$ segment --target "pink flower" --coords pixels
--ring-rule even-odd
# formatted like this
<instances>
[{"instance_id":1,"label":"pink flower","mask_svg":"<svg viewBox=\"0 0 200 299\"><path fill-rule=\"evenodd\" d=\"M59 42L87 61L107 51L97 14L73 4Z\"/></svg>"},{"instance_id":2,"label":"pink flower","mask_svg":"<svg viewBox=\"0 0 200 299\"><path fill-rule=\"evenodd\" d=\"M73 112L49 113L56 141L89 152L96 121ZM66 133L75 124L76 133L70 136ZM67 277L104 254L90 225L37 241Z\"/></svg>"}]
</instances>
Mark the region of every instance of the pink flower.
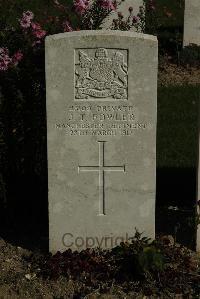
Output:
<instances>
[{"instance_id":1,"label":"pink flower","mask_svg":"<svg viewBox=\"0 0 200 299\"><path fill-rule=\"evenodd\" d=\"M85 13L89 6L89 0L74 0L74 6L77 13L81 15Z\"/></svg>"},{"instance_id":2,"label":"pink flower","mask_svg":"<svg viewBox=\"0 0 200 299\"><path fill-rule=\"evenodd\" d=\"M114 2L111 0L101 0L100 3L101 7L105 9L111 10L115 10L116 9L116 5L115 2Z\"/></svg>"},{"instance_id":3,"label":"pink flower","mask_svg":"<svg viewBox=\"0 0 200 299\"><path fill-rule=\"evenodd\" d=\"M36 37L39 39L41 39L46 35L46 31L44 30L37 30L33 31L33 33L35 36Z\"/></svg>"},{"instance_id":4,"label":"pink flower","mask_svg":"<svg viewBox=\"0 0 200 299\"><path fill-rule=\"evenodd\" d=\"M4 55L8 55L9 53L8 49L4 47L0 48L0 60L2 56L3 58Z\"/></svg>"},{"instance_id":5,"label":"pink flower","mask_svg":"<svg viewBox=\"0 0 200 299\"><path fill-rule=\"evenodd\" d=\"M11 62L11 58L9 56L9 52L7 48L3 47L1 48L0 49L0 70L2 71L6 71L8 68Z\"/></svg>"},{"instance_id":6,"label":"pink flower","mask_svg":"<svg viewBox=\"0 0 200 299\"><path fill-rule=\"evenodd\" d=\"M44 30L42 30L42 28L40 24L38 23L31 22L33 23L31 23L32 31L33 35L38 38L40 39L44 37L46 35L46 31Z\"/></svg>"},{"instance_id":7,"label":"pink flower","mask_svg":"<svg viewBox=\"0 0 200 299\"><path fill-rule=\"evenodd\" d=\"M35 17L34 16L33 12L29 11L27 11L23 13L23 17L31 20Z\"/></svg>"},{"instance_id":8,"label":"pink flower","mask_svg":"<svg viewBox=\"0 0 200 299\"><path fill-rule=\"evenodd\" d=\"M41 30L41 25L38 23L36 23L32 22L31 25L32 29L35 30Z\"/></svg>"},{"instance_id":9,"label":"pink flower","mask_svg":"<svg viewBox=\"0 0 200 299\"><path fill-rule=\"evenodd\" d=\"M73 31L73 30L69 22L69 20L68 22L67 20L63 22L63 26L64 32L69 32Z\"/></svg>"},{"instance_id":10,"label":"pink flower","mask_svg":"<svg viewBox=\"0 0 200 299\"><path fill-rule=\"evenodd\" d=\"M8 65L3 61L0 60L0 71L6 71L8 69Z\"/></svg>"},{"instance_id":11,"label":"pink flower","mask_svg":"<svg viewBox=\"0 0 200 299\"><path fill-rule=\"evenodd\" d=\"M12 62L15 66L19 64L18 63L22 60L23 56L23 54L20 50L18 51L14 54L12 58Z\"/></svg>"},{"instance_id":12,"label":"pink flower","mask_svg":"<svg viewBox=\"0 0 200 299\"><path fill-rule=\"evenodd\" d=\"M31 20L27 18L24 18L24 17L20 20L20 24L23 29L26 29L30 27L31 25Z\"/></svg>"},{"instance_id":13,"label":"pink flower","mask_svg":"<svg viewBox=\"0 0 200 299\"><path fill-rule=\"evenodd\" d=\"M23 29L26 29L30 27L31 26L31 22L34 17L34 14L30 11L25 11L27 12L23 12L22 17L19 21L20 21L20 24Z\"/></svg>"}]
</instances>

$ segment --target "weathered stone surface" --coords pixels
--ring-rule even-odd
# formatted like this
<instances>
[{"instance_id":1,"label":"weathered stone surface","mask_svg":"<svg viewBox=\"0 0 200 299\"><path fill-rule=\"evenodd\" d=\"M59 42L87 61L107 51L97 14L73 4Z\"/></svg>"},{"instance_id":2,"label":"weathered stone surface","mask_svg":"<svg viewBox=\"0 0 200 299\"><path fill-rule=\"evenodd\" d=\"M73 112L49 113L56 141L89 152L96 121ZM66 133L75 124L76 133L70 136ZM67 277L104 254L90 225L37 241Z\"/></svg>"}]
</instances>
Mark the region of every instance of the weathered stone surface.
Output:
<instances>
[{"instance_id":1,"label":"weathered stone surface","mask_svg":"<svg viewBox=\"0 0 200 299\"><path fill-rule=\"evenodd\" d=\"M118 18L118 12L121 12L124 17L126 20L129 15L129 7L132 7L133 9L133 15L135 16L137 15L139 11L139 7L143 5L143 0L124 0L126 1L121 1L123 2L119 5L117 10L112 12L104 21L101 27L104 29L108 29L111 27L113 20L114 19ZM133 26L132 30L135 31L134 27Z\"/></svg>"},{"instance_id":2,"label":"weathered stone surface","mask_svg":"<svg viewBox=\"0 0 200 299\"><path fill-rule=\"evenodd\" d=\"M52 252L69 248L80 249L91 246L112 247L124 239L133 236L135 228L149 236L154 238L155 211L156 136L157 68L157 41L155 37L132 32L102 31L85 31L66 33L47 37L46 44L47 119L48 141L49 212L49 226L50 248Z\"/></svg>"},{"instance_id":3,"label":"weathered stone surface","mask_svg":"<svg viewBox=\"0 0 200 299\"><path fill-rule=\"evenodd\" d=\"M186 46L190 44L195 44L200 45L200 1L198 0L185 0L185 8L184 27L184 46Z\"/></svg>"}]
</instances>

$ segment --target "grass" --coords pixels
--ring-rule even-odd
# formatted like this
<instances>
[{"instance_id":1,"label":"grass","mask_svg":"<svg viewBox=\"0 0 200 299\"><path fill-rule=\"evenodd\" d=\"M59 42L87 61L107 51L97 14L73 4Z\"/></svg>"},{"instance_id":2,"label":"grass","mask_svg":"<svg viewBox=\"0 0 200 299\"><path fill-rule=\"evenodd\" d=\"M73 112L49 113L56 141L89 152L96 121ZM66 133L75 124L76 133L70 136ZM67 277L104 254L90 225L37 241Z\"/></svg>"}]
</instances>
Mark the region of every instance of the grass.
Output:
<instances>
[{"instance_id":1,"label":"grass","mask_svg":"<svg viewBox=\"0 0 200 299\"><path fill-rule=\"evenodd\" d=\"M168 167L176 167L181 168L194 167L197 165L198 149L198 110L200 90L199 86L192 86L187 85L183 86L177 86L159 87L158 92L158 111L157 134L157 164L159 168Z\"/></svg>"},{"instance_id":2,"label":"grass","mask_svg":"<svg viewBox=\"0 0 200 299\"><path fill-rule=\"evenodd\" d=\"M157 195L156 202L157 206L156 213L156 229L157 233L161 233L170 234L176 237L177 241L191 248L195 248L196 231L195 216L195 204L197 196L196 191L197 181L196 183L198 156L198 134L199 100L200 90L199 86L186 85L180 86L158 87L158 111L157 134ZM171 206L176 208L168 209Z\"/></svg>"}]
</instances>

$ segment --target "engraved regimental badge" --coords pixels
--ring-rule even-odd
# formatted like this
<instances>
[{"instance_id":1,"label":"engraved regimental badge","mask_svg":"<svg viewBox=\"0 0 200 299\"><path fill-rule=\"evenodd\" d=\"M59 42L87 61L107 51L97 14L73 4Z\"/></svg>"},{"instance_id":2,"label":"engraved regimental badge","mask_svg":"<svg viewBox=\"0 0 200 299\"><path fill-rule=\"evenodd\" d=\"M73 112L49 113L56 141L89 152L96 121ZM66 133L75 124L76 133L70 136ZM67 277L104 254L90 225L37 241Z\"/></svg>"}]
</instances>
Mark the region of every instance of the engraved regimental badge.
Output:
<instances>
[{"instance_id":1,"label":"engraved regimental badge","mask_svg":"<svg viewBox=\"0 0 200 299\"><path fill-rule=\"evenodd\" d=\"M127 50L108 49L100 48L95 49L80 49L76 50L75 55L75 99L86 100L113 100L118 99L127 100L128 84L127 85L128 77Z\"/></svg>"}]
</instances>

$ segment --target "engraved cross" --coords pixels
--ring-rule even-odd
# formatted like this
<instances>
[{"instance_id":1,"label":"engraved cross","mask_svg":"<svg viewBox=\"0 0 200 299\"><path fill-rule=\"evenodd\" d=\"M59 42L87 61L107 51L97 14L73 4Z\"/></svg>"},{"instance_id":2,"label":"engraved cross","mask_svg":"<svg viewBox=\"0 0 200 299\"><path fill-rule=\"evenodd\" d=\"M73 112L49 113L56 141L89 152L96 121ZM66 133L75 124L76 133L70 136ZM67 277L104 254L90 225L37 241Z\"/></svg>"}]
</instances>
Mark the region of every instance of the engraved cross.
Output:
<instances>
[{"instance_id":1,"label":"engraved cross","mask_svg":"<svg viewBox=\"0 0 200 299\"><path fill-rule=\"evenodd\" d=\"M125 165L121 166L106 166L105 163L104 159L105 149L105 142L107 141L98 141L99 145L99 165L95 166L78 166L78 173L83 172L98 172L99 174L99 215L106 215L105 202L105 172L125 172Z\"/></svg>"}]
</instances>

